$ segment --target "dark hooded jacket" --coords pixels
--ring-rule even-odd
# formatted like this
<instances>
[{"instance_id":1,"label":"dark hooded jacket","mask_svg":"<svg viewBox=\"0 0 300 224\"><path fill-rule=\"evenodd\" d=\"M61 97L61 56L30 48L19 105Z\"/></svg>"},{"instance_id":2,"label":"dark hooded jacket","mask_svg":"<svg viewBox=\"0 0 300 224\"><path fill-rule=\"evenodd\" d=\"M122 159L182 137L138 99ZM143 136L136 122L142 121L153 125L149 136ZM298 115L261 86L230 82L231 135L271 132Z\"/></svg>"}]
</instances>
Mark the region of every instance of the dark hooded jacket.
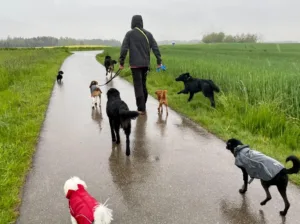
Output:
<instances>
[{"instance_id":1,"label":"dark hooded jacket","mask_svg":"<svg viewBox=\"0 0 300 224\"><path fill-rule=\"evenodd\" d=\"M129 31L126 34L121 47L121 51L119 61L120 65L124 65L125 59L129 49L129 63L131 67L150 67L150 52L152 48L152 50L157 59L157 64L161 64L161 55L157 44L154 38L151 33L143 28L143 20L141 15L136 15L132 17L131 28L133 29Z\"/></svg>"}]
</instances>

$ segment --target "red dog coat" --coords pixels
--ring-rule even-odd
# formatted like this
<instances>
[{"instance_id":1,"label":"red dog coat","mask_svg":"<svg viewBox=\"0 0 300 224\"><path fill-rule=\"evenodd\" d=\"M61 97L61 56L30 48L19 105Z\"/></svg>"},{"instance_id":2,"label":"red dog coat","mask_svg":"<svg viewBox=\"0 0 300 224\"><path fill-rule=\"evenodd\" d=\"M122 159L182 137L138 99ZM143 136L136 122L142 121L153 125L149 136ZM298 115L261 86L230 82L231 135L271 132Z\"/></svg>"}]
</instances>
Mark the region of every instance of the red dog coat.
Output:
<instances>
[{"instance_id":1,"label":"red dog coat","mask_svg":"<svg viewBox=\"0 0 300 224\"><path fill-rule=\"evenodd\" d=\"M85 190L83 185L78 184L78 190L74 191L75 190L69 190L66 196L67 199L69 199L69 207L71 215L75 218L78 223L79 224L92 224L94 221L94 208L99 205L99 202L94 198Z\"/></svg>"}]
</instances>

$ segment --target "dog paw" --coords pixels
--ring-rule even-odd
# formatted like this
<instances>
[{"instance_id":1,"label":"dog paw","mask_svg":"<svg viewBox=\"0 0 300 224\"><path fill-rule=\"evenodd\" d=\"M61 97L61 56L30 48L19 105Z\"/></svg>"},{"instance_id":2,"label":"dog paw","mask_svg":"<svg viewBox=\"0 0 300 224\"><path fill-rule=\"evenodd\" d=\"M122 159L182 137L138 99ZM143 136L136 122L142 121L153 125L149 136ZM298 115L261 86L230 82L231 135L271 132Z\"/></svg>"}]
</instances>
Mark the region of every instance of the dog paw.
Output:
<instances>
[{"instance_id":1,"label":"dog paw","mask_svg":"<svg viewBox=\"0 0 300 224\"><path fill-rule=\"evenodd\" d=\"M95 108L93 105L92 107L93 111Z\"/></svg>"},{"instance_id":2,"label":"dog paw","mask_svg":"<svg viewBox=\"0 0 300 224\"><path fill-rule=\"evenodd\" d=\"M126 151L126 156L130 156L130 152L131 151L127 152L129 151Z\"/></svg>"},{"instance_id":3,"label":"dog paw","mask_svg":"<svg viewBox=\"0 0 300 224\"><path fill-rule=\"evenodd\" d=\"M240 188L239 193L244 194L245 194L247 190L243 189L241 189Z\"/></svg>"},{"instance_id":4,"label":"dog paw","mask_svg":"<svg viewBox=\"0 0 300 224\"><path fill-rule=\"evenodd\" d=\"M279 212L281 216L286 216L286 212L282 211Z\"/></svg>"},{"instance_id":5,"label":"dog paw","mask_svg":"<svg viewBox=\"0 0 300 224\"><path fill-rule=\"evenodd\" d=\"M266 205L266 202L264 201L259 204L262 206Z\"/></svg>"},{"instance_id":6,"label":"dog paw","mask_svg":"<svg viewBox=\"0 0 300 224\"><path fill-rule=\"evenodd\" d=\"M118 140L117 139L116 144L120 144L120 140Z\"/></svg>"},{"instance_id":7,"label":"dog paw","mask_svg":"<svg viewBox=\"0 0 300 224\"><path fill-rule=\"evenodd\" d=\"M116 142L116 138L115 140L113 137L112 142Z\"/></svg>"}]
</instances>

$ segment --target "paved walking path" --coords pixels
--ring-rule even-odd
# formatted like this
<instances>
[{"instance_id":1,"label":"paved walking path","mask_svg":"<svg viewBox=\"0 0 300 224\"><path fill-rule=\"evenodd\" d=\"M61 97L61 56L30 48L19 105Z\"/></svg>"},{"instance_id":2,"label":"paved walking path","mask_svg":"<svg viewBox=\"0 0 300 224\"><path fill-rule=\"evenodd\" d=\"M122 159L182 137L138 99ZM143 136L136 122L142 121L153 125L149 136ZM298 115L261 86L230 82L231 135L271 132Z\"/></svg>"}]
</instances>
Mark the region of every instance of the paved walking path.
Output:
<instances>
[{"instance_id":1,"label":"paved walking path","mask_svg":"<svg viewBox=\"0 0 300 224\"><path fill-rule=\"evenodd\" d=\"M90 81L95 79L102 83L106 82L105 69L95 59L96 52L78 52L67 58L62 67L64 74L63 85L55 86L34 159L33 168L28 177L24 192L19 224L65 224L70 223L68 204L63 191L64 182L72 175L77 175L86 181L90 193L102 202L109 198L109 205L113 210L114 219L113 223L126 224L248 224L295 224L300 223L300 190L290 183L288 190L291 207L285 221L278 215L284 204L275 186L271 188L272 199L264 208L259 204L266 196L258 180L253 181L245 197L241 196L238 191L242 184L242 172L234 166L234 158L225 148L225 143L171 110L167 120L157 114L157 101L150 96L147 106L148 114L132 121L131 145L132 153L128 159L125 155L125 136L121 131L121 146L112 146L108 120L106 113L106 91L113 86L120 91L122 99L127 102L132 111L136 109L132 85L120 78L114 79L108 86L103 88L102 111L92 111L89 87Z\"/></svg>"}]
</instances>

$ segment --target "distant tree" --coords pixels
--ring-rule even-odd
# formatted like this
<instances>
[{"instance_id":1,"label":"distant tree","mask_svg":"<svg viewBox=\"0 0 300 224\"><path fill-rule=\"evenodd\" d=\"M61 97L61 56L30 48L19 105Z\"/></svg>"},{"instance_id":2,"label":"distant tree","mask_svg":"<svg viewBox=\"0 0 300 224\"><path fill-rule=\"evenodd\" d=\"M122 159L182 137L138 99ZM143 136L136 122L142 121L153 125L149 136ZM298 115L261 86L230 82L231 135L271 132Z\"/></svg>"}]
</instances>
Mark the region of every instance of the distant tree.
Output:
<instances>
[{"instance_id":1,"label":"distant tree","mask_svg":"<svg viewBox=\"0 0 300 224\"><path fill-rule=\"evenodd\" d=\"M251 33L246 34L242 33L243 34L236 34L235 36L231 35L226 35L222 32L217 33L213 32L214 33L207 34L203 36L202 41L202 42L207 43L223 43L221 42L228 43L256 43L258 40L259 39L257 35L255 34L249 34Z\"/></svg>"},{"instance_id":2,"label":"distant tree","mask_svg":"<svg viewBox=\"0 0 300 224\"><path fill-rule=\"evenodd\" d=\"M225 37L223 41L223 42L228 43L234 43L235 41L235 40L234 36L230 35L229 35L225 36Z\"/></svg>"},{"instance_id":3,"label":"distant tree","mask_svg":"<svg viewBox=\"0 0 300 224\"><path fill-rule=\"evenodd\" d=\"M203 36L202 41L202 42L207 43L218 43L223 42L224 37L225 39L225 34L223 32L217 33L214 32Z\"/></svg>"},{"instance_id":4,"label":"distant tree","mask_svg":"<svg viewBox=\"0 0 300 224\"><path fill-rule=\"evenodd\" d=\"M122 42L113 39L109 40L95 39L87 39L79 40L72 38L67 37L63 37L57 38L49 36L45 36L29 38L17 37L11 38L13 37L8 36L5 40L0 40L0 48L25 47L37 47L56 46L77 45L81 45L85 44L92 45L101 45L116 46L120 46Z\"/></svg>"}]
</instances>

